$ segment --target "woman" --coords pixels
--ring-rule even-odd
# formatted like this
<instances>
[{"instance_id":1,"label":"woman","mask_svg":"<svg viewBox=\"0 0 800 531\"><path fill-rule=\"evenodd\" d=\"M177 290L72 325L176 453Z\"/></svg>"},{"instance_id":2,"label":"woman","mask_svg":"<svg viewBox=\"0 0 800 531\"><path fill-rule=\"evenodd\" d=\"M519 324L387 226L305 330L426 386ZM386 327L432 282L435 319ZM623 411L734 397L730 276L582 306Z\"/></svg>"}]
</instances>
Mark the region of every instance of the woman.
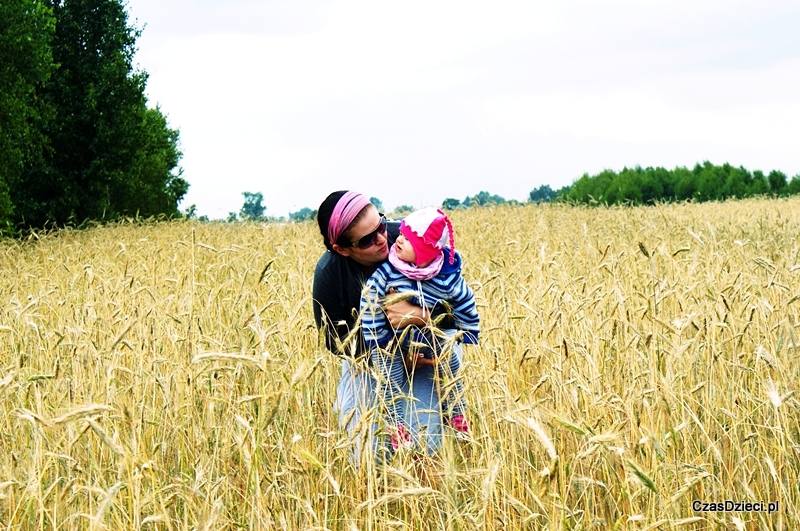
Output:
<instances>
[{"instance_id":1,"label":"woman","mask_svg":"<svg viewBox=\"0 0 800 531\"><path fill-rule=\"evenodd\" d=\"M362 427L373 450L382 452L385 448L374 435L375 425L374 418L367 427L360 424L362 414L376 403L376 383L364 361L355 361L369 352L357 327L362 290L368 278L388 257L390 247L398 235L399 223L387 221L364 195L350 191L338 191L329 195L318 208L318 224L327 250L318 261L315 271L313 287L313 308L317 327L324 331L326 346L332 352L342 357L342 370L335 407L341 424L354 440L356 458L360 457L364 439L358 435ZM435 376L435 359L414 359L414 375L404 390L407 397L404 404L412 436L427 453L434 453L441 445L442 423L440 403ZM441 310L434 308L423 317L422 309L404 300L384 309L393 328L403 328L410 325L424 326L428 320L437 318ZM461 356L460 346L455 346L454 355Z\"/></svg>"}]
</instances>

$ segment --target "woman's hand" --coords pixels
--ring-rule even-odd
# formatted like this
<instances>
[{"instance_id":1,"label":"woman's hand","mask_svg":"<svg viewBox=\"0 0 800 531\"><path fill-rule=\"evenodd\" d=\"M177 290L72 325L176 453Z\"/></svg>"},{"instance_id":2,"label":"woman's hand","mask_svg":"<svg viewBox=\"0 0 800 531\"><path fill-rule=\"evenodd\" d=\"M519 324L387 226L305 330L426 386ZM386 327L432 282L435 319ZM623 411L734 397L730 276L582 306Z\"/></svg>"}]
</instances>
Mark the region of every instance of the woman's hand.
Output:
<instances>
[{"instance_id":1,"label":"woman's hand","mask_svg":"<svg viewBox=\"0 0 800 531\"><path fill-rule=\"evenodd\" d=\"M385 306L384 310L387 318L394 329L402 329L411 325L415 325L422 328L428 324L428 320L421 317L422 313L422 309L406 300L401 300L389 306ZM389 294L396 293L394 289L390 289Z\"/></svg>"}]
</instances>

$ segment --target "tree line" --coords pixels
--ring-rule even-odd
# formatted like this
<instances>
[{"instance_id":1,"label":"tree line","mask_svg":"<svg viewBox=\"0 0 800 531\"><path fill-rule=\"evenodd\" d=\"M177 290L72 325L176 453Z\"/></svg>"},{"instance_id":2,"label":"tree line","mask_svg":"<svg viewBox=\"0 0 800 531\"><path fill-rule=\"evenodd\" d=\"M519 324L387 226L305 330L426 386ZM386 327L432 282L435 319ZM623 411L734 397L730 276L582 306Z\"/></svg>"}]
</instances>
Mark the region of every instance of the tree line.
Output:
<instances>
[{"instance_id":1,"label":"tree line","mask_svg":"<svg viewBox=\"0 0 800 531\"><path fill-rule=\"evenodd\" d=\"M750 171L742 167L735 167L727 163L717 166L707 161L702 164L696 164L692 170L681 166L669 171L663 167L625 168L618 173L611 170L605 170L594 176L585 174L571 185L556 193L556 200L588 204L648 204L665 201L690 201L703 202L768 195L774 197L800 194L800 175L796 175L789 181L784 173L774 170L765 175L761 170Z\"/></svg>"},{"instance_id":2,"label":"tree line","mask_svg":"<svg viewBox=\"0 0 800 531\"><path fill-rule=\"evenodd\" d=\"M0 230L13 233L22 229L79 224L87 220L110 220L124 216L179 215L178 204L190 186L181 176L178 131L170 128L166 117L158 107L149 107L145 93L147 73L133 68L136 41L142 32L129 24L124 0L1 0L0 5Z\"/></svg>"},{"instance_id":3,"label":"tree line","mask_svg":"<svg viewBox=\"0 0 800 531\"><path fill-rule=\"evenodd\" d=\"M760 196L782 197L800 194L800 173L789 180L783 172L774 169L765 175L761 170L750 171L742 167L735 167L727 163L718 166L706 161L691 168L680 167L670 170L661 167L625 168L621 171L605 170L595 175L585 174L570 185L555 190L546 184L532 190L527 200L532 203L551 202L562 202L582 204L602 204L609 205L624 204L639 205L660 202L692 201L701 202ZM443 200L442 207L448 209L504 204L520 204L516 200L506 201L502 197L482 191L474 196L468 196L463 201L453 198Z\"/></svg>"},{"instance_id":4,"label":"tree line","mask_svg":"<svg viewBox=\"0 0 800 531\"><path fill-rule=\"evenodd\" d=\"M531 190L526 203L559 202L581 204L603 204L607 205L624 204L639 205L660 202L691 201L700 202L759 196L788 196L800 193L800 174L789 180L783 172L775 170L766 175L758 170L751 172L742 167L734 167L728 164L717 166L707 161L690 170L680 166L671 171L660 167L642 168L638 166L631 169L625 168L621 171L605 170L593 176L585 174L572 184L557 190L546 184ZM440 206L445 210L498 205L520 205L524 203L482 191L472 196L467 196L462 200L447 197ZM227 221L248 220L271 221L287 221L284 217L264 216L263 193L244 192L245 201L239 213L230 213ZM288 221L298 222L316 219L317 211L307 207L289 214ZM414 207L407 205L400 205L388 214L392 217L400 217L413 211ZM385 210L380 199L371 196L370 201L381 211Z\"/></svg>"}]
</instances>

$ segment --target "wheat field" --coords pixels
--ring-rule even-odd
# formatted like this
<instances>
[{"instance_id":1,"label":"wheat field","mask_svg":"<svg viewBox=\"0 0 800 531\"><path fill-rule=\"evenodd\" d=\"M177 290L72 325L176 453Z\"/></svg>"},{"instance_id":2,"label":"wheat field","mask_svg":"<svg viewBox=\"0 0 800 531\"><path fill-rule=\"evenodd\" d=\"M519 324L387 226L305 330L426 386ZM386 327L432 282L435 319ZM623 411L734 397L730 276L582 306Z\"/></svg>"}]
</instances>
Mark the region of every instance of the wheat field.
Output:
<instances>
[{"instance_id":1,"label":"wheat field","mask_svg":"<svg viewBox=\"0 0 800 531\"><path fill-rule=\"evenodd\" d=\"M347 529L791 529L800 516L800 404L795 392L800 366L800 199L604 208L545 204L453 211L456 245L466 258L465 276L476 293L482 320L481 346L465 348L464 380L474 441L465 445L448 439L436 457L400 455L386 466L354 466L347 440L331 410L341 365L325 349L313 324L310 296L313 268L323 248L314 224L132 223L41 234L0 244L0 529ZM707 512L695 503L764 502L763 511Z\"/></svg>"}]
</instances>

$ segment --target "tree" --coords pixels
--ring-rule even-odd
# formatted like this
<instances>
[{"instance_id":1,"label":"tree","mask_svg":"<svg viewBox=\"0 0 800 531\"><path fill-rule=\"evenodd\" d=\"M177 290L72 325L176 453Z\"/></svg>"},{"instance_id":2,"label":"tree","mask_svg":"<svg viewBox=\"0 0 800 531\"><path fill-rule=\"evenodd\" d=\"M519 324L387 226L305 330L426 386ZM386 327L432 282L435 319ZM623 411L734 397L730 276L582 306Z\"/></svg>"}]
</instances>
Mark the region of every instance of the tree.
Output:
<instances>
[{"instance_id":1,"label":"tree","mask_svg":"<svg viewBox=\"0 0 800 531\"><path fill-rule=\"evenodd\" d=\"M488 204L490 200L490 194L486 191L481 191L472 198L472 203L475 203L480 206L484 206Z\"/></svg>"},{"instance_id":2,"label":"tree","mask_svg":"<svg viewBox=\"0 0 800 531\"><path fill-rule=\"evenodd\" d=\"M296 212L289 214L289 220L297 222L306 221L315 219L317 215L317 210L312 210L307 207L305 207L300 210ZM370 202L374 203L375 198L371 198Z\"/></svg>"},{"instance_id":3,"label":"tree","mask_svg":"<svg viewBox=\"0 0 800 531\"><path fill-rule=\"evenodd\" d=\"M461 205L460 201L458 199L452 198L447 198L443 201L442 205L442 209L448 210L452 210L460 207Z\"/></svg>"},{"instance_id":4,"label":"tree","mask_svg":"<svg viewBox=\"0 0 800 531\"><path fill-rule=\"evenodd\" d=\"M728 173L724 187L724 197L744 198L748 196L748 186L751 181L752 183L753 176L749 171L742 167L739 168L729 167Z\"/></svg>"},{"instance_id":5,"label":"tree","mask_svg":"<svg viewBox=\"0 0 800 531\"><path fill-rule=\"evenodd\" d=\"M14 213L12 190L18 185L26 166L39 162L47 147L46 139L40 132L41 122L49 117L50 109L41 95L42 88L52 73L54 66L50 47L55 28L51 7L37 0L3 0L0 4L0 224L5 225L11 221Z\"/></svg>"},{"instance_id":6,"label":"tree","mask_svg":"<svg viewBox=\"0 0 800 531\"><path fill-rule=\"evenodd\" d=\"M788 184L786 190L787 194L791 195L800 194L800 174L796 174L791 180Z\"/></svg>"},{"instance_id":7,"label":"tree","mask_svg":"<svg viewBox=\"0 0 800 531\"><path fill-rule=\"evenodd\" d=\"M379 212L383 210L383 205L381 200L375 197L370 197L369 201L374 205Z\"/></svg>"},{"instance_id":8,"label":"tree","mask_svg":"<svg viewBox=\"0 0 800 531\"><path fill-rule=\"evenodd\" d=\"M590 200L594 194L595 177L591 177L588 173L584 173L580 178L573 183L566 195L566 199L569 200L584 203L590 203Z\"/></svg>"},{"instance_id":9,"label":"tree","mask_svg":"<svg viewBox=\"0 0 800 531\"><path fill-rule=\"evenodd\" d=\"M168 127L166 118L158 108L148 108L144 93L147 73L134 70L132 62L140 31L129 26L123 0L49 0L56 22L52 47L53 61L58 64L42 92L42 97L53 109L53 119L46 122L42 130L53 149L45 156L42 163L31 165L11 193L18 219L27 225L40 226L48 222L62 225L71 219L80 222L86 219L115 218L124 215L180 215L177 206L189 187L176 167L182 155L178 148L178 132Z\"/></svg>"},{"instance_id":10,"label":"tree","mask_svg":"<svg viewBox=\"0 0 800 531\"><path fill-rule=\"evenodd\" d=\"M140 216L148 217L163 214L177 214L177 205L187 192L189 185L182 177L183 170L179 168L174 173L172 169L177 167L182 154L178 149L179 132L169 127L165 115L157 108L145 109L143 126L140 132L140 141L136 147L135 161L128 170L127 178L116 181L110 188L111 199L120 213L131 213L138 212Z\"/></svg>"},{"instance_id":11,"label":"tree","mask_svg":"<svg viewBox=\"0 0 800 531\"><path fill-rule=\"evenodd\" d=\"M549 185L545 184L533 190L529 194L529 201L536 203L544 202L548 202L555 199L557 196L557 192L553 190Z\"/></svg>"},{"instance_id":12,"label":"tree","mask_svg":"<svg viewBox=\"0 0 800 531\"><path fill-rule=\"evenodd\" d=\"M748 189L748 196L755 196L765 194L769 192L770 187L769 182L767 178L760 170L754 172L752 181Z\"/></svg>"},{"instance_id":13,"label":"tree","mask_svg":"<svg viewBox=\"0 0 800 531\"><path fill-rule=\"evenodd\" d=\"M780 194L784 191L787 186L787 176L783 173L777 170L772 170L768 176L768 180L771 192L776 195Z\"/></svg>"},{"instance_id":14,"label":"tree","mask_svg":"<svg viewBox=\"0 0 800 531\"><path fill-rule=\"evenodd\" d=\"M676 168L673 173L674 189L675 198L680 201L685 200L691 200L695 198L696 192L696 183L694 173L686 168Z\"/></svg>"},{"instance_id":15,"label":"tree","mask_svg":"<svg viewBox=\"0 0 800 531\"><path fill-rule=\"evenodd\" d=\"M662 167L658 167L654 168L648 167L647 170L650 181L654 189L652 197L652 201L663 200L674 200L676 193L676 178L677 174L670 171ZM660 187L660 192L658 192L658 187Z\"/></svg>"},{"instance_id":16,"label":"tree","mask_svg":"<svg viewBox=\"0 0 800 531\"><path fill-rule=\"evenodd\" d=\"M502 204L506 202L504 198L498 195L493 195L486 191L480 191L479 193L472 197L467 196L461 204L466 207L473 206L486 206L496 204Z\"/></svg>"},{"instance_id":17,"label":"tree","mask_svg":"<svg viewBox=\"0 0 800 531\"><path fill-rule=\"evenodd\" d=\"M639 178L640 195L642 203L651 204L665 196L665 186L667 186L663 173L650 167L643 169L637 165L635 170Z\"/></svg>"},{"instance_id":18,"label":"tree","mask_svg":"<svg viewBox=\"0 0 800 531\"><path fill-rule=\"evenodd\" d=\"M727 181L728 168L715 166L707 160L703 165L695 164L694 172L698 180L697 191L700 201L706 201L719 200L724 198L724 188Z\"/></svg>"},{"instance_id":19,"label":"tree","mask_svg":"<svg viewBox=\"0 0 800 531\"><path fill-rule=\"evenodd\" d=\"M239 213L240 218L244 220L259 220L263 219L266 208L262 203L263 201L263 195L259 192L255 193L247 192L242 192L245 199L244 203Z\"/></svg>"},{"instance_id":20,"label":"tree","mask_svg":"<svg viewBox=\"0 0 800 531\"><path fill-rule=\"evenodd\" d=\"M399 205L394 209L393 214L395 216L402 216L409 213L414 211L414 207L413 207L409 205Z\"/></svg>"}]
</instances>

